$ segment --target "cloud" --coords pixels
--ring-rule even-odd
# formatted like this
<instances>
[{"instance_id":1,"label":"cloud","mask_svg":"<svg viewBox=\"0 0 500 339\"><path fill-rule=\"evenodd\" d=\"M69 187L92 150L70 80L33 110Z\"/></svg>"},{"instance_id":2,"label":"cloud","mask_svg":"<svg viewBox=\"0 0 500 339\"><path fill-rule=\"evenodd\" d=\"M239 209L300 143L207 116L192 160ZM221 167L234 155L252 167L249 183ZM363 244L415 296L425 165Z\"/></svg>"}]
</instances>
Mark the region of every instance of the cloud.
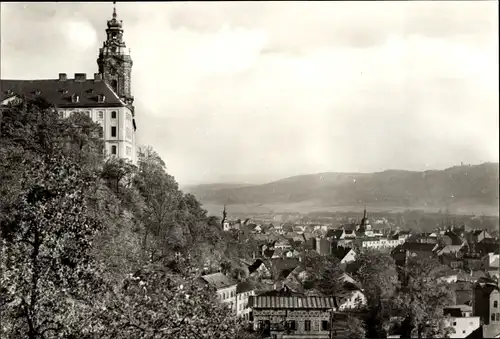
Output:
<instances>
[{"instance_id":1,"label":"cloud","mask_svg":"<svg viewBox=\"0 0 500 339\"><path fill-rule=\"evenodd\" d=\"M410 169L443 168L457 164L498 160L498 15L493 2L296 2L118 3L118 16L124 23L126 41L134 61L132 90L137 102L138 139L141 143L153 145L165 160L170 171L183 184L214 181L271 180L296 174L329 171L375 171L390 168ZM109 4L58 3L34 4L2 3L2 77L35 78L56 77L59 72L95 72L97 54L111 10ZM24 23L24 30L7 30L20 22Z\"/></svg>"},{"instance_id":2,"label":"cloud","mask_svg":"<svg viewBox=\"0 0 500 339\"><path fill-rule=\"evenodd\" d=\"M89 22L83 21L70 21L62 23L61 27L63 32L67 43L81 50L84 52L95 46L97 42L97 32Z\"/></svg>"}]
</instances>

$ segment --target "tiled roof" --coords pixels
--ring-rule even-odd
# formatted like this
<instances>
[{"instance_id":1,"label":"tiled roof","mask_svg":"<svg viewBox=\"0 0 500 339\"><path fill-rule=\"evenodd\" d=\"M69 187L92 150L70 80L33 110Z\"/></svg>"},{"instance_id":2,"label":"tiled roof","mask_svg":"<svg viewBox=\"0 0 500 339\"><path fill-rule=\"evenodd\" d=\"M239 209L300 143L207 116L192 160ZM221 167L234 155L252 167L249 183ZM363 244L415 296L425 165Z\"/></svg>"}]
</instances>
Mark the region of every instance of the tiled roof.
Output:
<instances>
[{"instance_id":1,"label":"tiled roof","mask_svg":"<svg viewBox=\"0 0 500 339\"><path fill-rule=\"evenodd\" d=\"M441 249L438 253L438 255L455 253L461 250L463 246L461 245L448 245Z\"/></svg>"},{"instance_id":2,"label":"tiled roof","mask_svg":"<svg viewBox=\"0 0 500 339\"><path fill-rule=\"evenodd\" d=\"M423 251L432 253L433 250L436 246L436 244L430 243L412 243L406 242L400 247L403 249L413 251Z\"/></svg>"},{"instance_id":3,"label":"tiled roof","mask_svg":"<svg viewBox=\"0 0 500 339\"><path fill-rule=\"evenodd\" d=\"M328 297L308 296L300 297L296 296L288 297L262 296L251 296L249 299L249 307L256 308L288 309L335 309L335 301L333 297Z\"/></svg>"},{"instance_id":4,"label":"tiled roof","mask_svg":"<svg viewBox=\"0 0 500 339\"><path fill-rule=\"evenodd\" d=\"M246 282L242 282L237 285L236 293L242 293L254 290L255 288L252 283Z\"/></svg>"},{"instance_id":5,"label":"tiled roof","mask_svg":"<svg viewBox=\"0 0 500 339\"><path fill-rule=\"evenodd\" d=\"M338 246L334 247L332 247L332 255L338 258L339 259L343 259L352 249L348 247Z\"/></svg>"},{"instance_id":6,"label":"tiled roof","mask_svg":"<svg viewBox=\"0 0 500 339\"><path fill-rule=\"evenodd\" d=\"M219 289L237 285L237 283L228 277L223 274L219 272L220 273L215 273L202 276L201 278L207 282L208 284L217 289Z\"/></svg>"},{"instance_id":7,"label":"tiled roof","mask_svg":"<svg viewBox=\"0 0 500 339\"><path fill-rule=\"evenodd\" d=\"M0 80L0 102L13 96L17 95L32 98L37 96L41 96L57 107L67 108L76 107L120 107L125 105L103 80L82 80L68 79L63 81L56 79L44 79L42 80ZM72 97L73 93L79 96L78 102L72 103ZM104 102L98 102L98 95L104 95Z\"/></svg>"},{"instance_id":8,"label":"tiled roof","mask_svg":"<svg viewBox=\"0 0 500 339\"><path fill-rule=\"evenodd\" d=\"M271 259L271 268L273 273L274 279L286 279L286 278L300 263L298 259L292 258L289 258L285 259Z\"/></svg>"},{"instance_id":9,"label":"tiled roof","mask_svg":"<svg viewBox=\"0 0 500 339\"><path fill-rule=\"evenodd\" d=\"M249 273L253 273L254 272L264 263L261 259L257 259L253 264L248 267L249 271Z\"/></svg>"}]
</instances>

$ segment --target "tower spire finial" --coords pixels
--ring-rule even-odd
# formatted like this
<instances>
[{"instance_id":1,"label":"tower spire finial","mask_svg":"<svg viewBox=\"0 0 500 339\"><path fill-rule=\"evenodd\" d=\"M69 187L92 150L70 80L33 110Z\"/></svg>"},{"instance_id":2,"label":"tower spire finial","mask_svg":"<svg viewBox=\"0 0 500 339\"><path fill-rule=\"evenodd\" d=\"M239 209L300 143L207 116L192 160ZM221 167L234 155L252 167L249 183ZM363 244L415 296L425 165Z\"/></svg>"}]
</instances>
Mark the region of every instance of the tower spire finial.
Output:
<instances>
[{"instance_id":1,"label":"tower spire finial","mask_svg":"<svg viewBox=\"0 0 500 339\"><path fill-rule=\"evenodd\" d=\"M116 18L117 17L116 10L116 1L114 1L113 4L113 18Z\"/></svg>"}]
</instances>

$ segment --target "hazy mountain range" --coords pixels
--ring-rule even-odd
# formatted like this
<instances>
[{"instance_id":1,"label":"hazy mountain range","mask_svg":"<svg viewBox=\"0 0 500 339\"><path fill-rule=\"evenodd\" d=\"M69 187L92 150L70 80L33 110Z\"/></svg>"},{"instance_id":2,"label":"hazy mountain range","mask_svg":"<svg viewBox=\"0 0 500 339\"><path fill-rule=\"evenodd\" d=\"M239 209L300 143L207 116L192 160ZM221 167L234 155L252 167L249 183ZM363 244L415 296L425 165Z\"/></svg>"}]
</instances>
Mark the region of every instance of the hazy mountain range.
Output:
<instances>
[{"instance_id":1,"label":"hazy mountain range","mask_svg":"<svg viewBox=\"0 0 500 339\"><path fill-rule=\"evenodd\" d=\"M296 176L260 185L249 185L233 183L204 184L185 188L186 191L192 193L204 204L273 204L308 203L317 206L354 206L362 204L373 206L408 207L441 207L449 205L460 206L498 206L499 200L499 163L485 163L478 165L457 166L442 170L431 170L422 172L398 170L390 170L374 173L324 173Z\"/></svg>"}]
</instances>

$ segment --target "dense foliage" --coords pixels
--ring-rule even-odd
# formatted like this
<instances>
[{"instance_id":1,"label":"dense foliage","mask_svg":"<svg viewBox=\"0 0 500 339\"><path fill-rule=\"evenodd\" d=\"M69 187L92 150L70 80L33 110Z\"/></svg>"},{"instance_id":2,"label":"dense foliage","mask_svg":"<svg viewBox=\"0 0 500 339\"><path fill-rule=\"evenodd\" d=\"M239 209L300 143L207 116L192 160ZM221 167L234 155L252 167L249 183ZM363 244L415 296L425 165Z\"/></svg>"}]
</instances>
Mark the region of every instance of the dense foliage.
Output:
<instances>
[{"instance_id":1,"label":"dense foliage","mask_svg":"<svg viewBox=\"0 0 500 339\"><path fill-rule=\"evenodd\" d=\"M198 279L203 270L220 266L227 248L220 230L220 224L209 218L195 197L180 191L174 178L167 173L165 164L152 148L140 149L138 157L138 167L120 158L105 161L102 142L98 137L100 127L84 115L76 114L62 120L47 102L21 100L2 111L0 130L0 210L1 249L0 268L0 307L1 313L0 337L5 338L231 338L245 338L249 335L243 331L244 324L214 298L213 293Z\"/></svg>"},{"instance_id":2,"label":"dense foliage","mask_svg":"<svg viewBox=\"0 0 500 339\"><path fill-rule=\"evenodd\" d=\"M357 257L357 264L359 268L353 276L362 284L367 301L365 322L368 338L384 338L389 334L397 333L406 338L436 338L445 337L449 332L449 328L444 327L444 320L443 307L447 306L452 304L452 297L450 288L444 282L440 282L439 277L445 267L436 260L415 257L411 258L405 267L398 269L394 261L389 255L370 251L360 253Z\"/></svg>"}]
</instances>

